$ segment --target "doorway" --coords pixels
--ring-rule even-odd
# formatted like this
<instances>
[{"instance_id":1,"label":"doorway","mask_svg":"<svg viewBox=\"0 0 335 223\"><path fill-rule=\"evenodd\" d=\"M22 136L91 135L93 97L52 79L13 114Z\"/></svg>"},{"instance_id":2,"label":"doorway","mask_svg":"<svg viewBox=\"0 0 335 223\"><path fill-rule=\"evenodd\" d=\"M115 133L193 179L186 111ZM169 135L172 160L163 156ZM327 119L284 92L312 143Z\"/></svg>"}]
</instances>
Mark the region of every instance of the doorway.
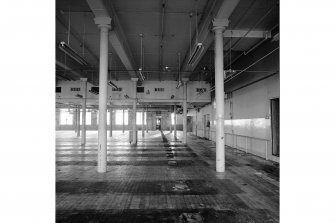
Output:
<instances>
[{"instance_id":1,"label":"doorway","mask_svg":"<svg viewBox=\"0 0 335 223\"><path fill-rule=\"evenodd\" d=\"M204 137L205 139L209 139L210 133L210 116L211 115L208 114L204 115Z\"/></svg>"},{"instance_id":2,"label":"doorway","mask_svg":"<svg viewBox=\"0 0 335 223\"><path fill-rule=\"evenodd\" d=\"M193 117L191 116L187 116L187 132L192 132L193 130L192 131L193 125Z\"/></svg>"},{"instance_id":3,"label":"doorway","mask_svg":"<svg viewBox=\"0 0 335 223\"><path fill-rule=\"evenodd\" d=\"M156 121L156 130L161 130L161 118L157 118Z\"/></svg>"},{"instance_id":4,"label":"doorway","mask_svg":"<svg viewBox=\"0 0 335 223\"><path fill-rule=\"evenodd\" d=\"M279 98L275 98L277 99L271 99L271 123L272 141L272 155L277 156L279 157L280 151L280 115L279 102Z\"/></svg>"}]
</instances>

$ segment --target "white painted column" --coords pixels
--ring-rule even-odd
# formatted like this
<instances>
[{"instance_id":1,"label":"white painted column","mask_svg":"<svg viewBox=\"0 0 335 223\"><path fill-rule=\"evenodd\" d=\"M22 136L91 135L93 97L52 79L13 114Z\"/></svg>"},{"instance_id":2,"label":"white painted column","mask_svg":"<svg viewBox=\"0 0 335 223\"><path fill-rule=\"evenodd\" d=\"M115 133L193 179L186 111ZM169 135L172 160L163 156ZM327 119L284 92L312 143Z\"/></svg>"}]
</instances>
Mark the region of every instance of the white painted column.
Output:
<instances>
[{"instance_id":1,"label":"white painted column","mask_svg":"<svg viewBox=\"0 0 335 223\"><path fill-rule=\"evenodd\" d=\"M82 115L82 128L81 145L85 145L86 143L86 108L87 92L87 78L81 78L81 81L85 82L82 84L84 85L83 90L84 93L83 98Z\"/></svg>"},{"instance_id":2,"label":"white painted column","mask_svg":"<svg viewBox=\"0 0 335 223\"><path fill-rule=\"evenodd\" d=\"M132 144L135 145L137 144L137 130L136 119L136 115L137 95L137 84L138 78L131 78L131 79L133 82L133 119L132 128L133 132L132 139Z\"/></svg>"},{"instance_id":3,"label":"white painted column","mask_svg":"<svg viewBox=\"0 0 335 223\"><path fill-rule=\"evenodd\" d=\"M124 119L124 109L122 109L123 114L122 115L123 119L122 117L123 120L122 121L122 128L123 134L125 132Z\"/></svg>"},{"instance_id":4,"label":"white painted column","mask_svg":"<svg viewBox=\"0 0 335 223\"><path fill-rule=\"evenodd\" d=\"M77 114L76 118L77 120L77 137L81 136L80 135L80 106L77 107L77 112L76 110Z\"/></svg>"},{"instance_id":5,"label":"white painted column","mask_svg":"<svg viewBox=\"0 0 335 223\"><path fill-rule=\"evenodd\" d=\"M171 114L173 113L169 112L168 115L170 126L170 135L172 132L172 125Z\"/></svg>"},{"instance_id":6,"label":"white painted column","mask_svg":"<svg viewBox=\"0 0 335 223\"><path fill-rule=\"evenodd\" d=\"M144 137L144 116L145 118L144 111L145 111L143 107L142 112L142 137Z\"/></svg>"},{"instance_id":7,"label":"white painted column","mask_svg":"<svg viewBox=\"0 0 335 223\"><path fill-rule=\"evenodd\" d=\"M97 24L100 29L100 57L99 62L100 60L99 67L99 115L98 138L98 163L97 172L103 173L107 171L107 97L108 99L107 92L108 64L108 34L110 27L111 18L107 17L96 17L94 20L95 24Z\"/></svg>"},{"instance_id":8,"label":"white painted column","mask_svg":"<svg viewBox=\"0 0 335 223\"><path fill-rule=\"evenodd\" d=\"M112 124L113 126L113 110L114 109L110 108L110 121L109 125L110 125L109 137L112 137L112 132L113 128Z\"/></svg>"},{"instance_id":9,"label":"white painted column","mask_svg":"<svg viewBox=\"0 0 335 223\"><path fill-rule=\"evenodd\" d=\"M183 142L184 143L186 144L187 142L187 83L188 79L186 78L181 79L183 80L183 111Z\"/></svg>"},{"instance_id":10,"label":"white painted column","mask_svg":"<svg viewBox=\"0 0 335 223\"><path fill-rule=\"evenodd\" d=\"M177 137L176 127L177 123L177 119L176 114L177 116L176 111L176 105L174 105L174 138L176 141Z\"/></svg>"},{"instance_id":11,"label":"white painted column","mask_svg":"<svg viewBox=\"0 0 335 223\"><path fill-rule=\"evenodd\" d=\"M223 42L223 33L224 29L228 26L229 21L226 19L214 19L213 24L213 29L215 33L215 87L216 109L216 168L216 172L225 172L225 152L224 117L224 71Z\"/></svg>"},{"instance_id":12,"label":"white painted column","mask_svg":"<svg viewBox=\"0 0 335 223\"><path fill-rule=\"evenodd\" d=\"M73 112L73 124L74 132L77 133L77 110L78 109L74 108L72 114Z\"/></svg>"},{"instance_id":13,"label":"white painted column","mask_svg":"<svg viewBox=\"0 0 335 223\"><path fill-rule=\"evenodd\" d=\"M146 131L148 134L148 110L146 107Z\"/></svg>"}]
</instances>

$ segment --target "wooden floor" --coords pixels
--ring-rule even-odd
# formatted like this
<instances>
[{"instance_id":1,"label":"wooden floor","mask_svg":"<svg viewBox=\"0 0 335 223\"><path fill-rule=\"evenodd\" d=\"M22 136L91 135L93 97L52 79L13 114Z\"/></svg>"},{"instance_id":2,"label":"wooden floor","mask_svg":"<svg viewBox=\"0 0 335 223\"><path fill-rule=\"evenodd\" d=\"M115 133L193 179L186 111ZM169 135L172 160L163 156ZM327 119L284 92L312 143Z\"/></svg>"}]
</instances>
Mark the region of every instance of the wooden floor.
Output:
<instances>
[{"instance_id":1,"label":"wooden floor","mask_svg":"<svg viewBox=\"0 0 335 223\"><path fill-rule=\"evenodd\" d=\"M139 131L138 145L134 147L130 146L127 133L113 132L113 137L108 139L107 173L97 173L97 131L87 131L87 143L85 147L80 146L80 140L73 131L57 131L56 136L56 222L279 222L279 168L277 164L226 146L226 173L215 173L215 143L193 136L189 136L187 146L181 142L182 133L178 131L178 136L176 142L170 132L151 131L142 138Z\"/></svg>"}]
</instances>

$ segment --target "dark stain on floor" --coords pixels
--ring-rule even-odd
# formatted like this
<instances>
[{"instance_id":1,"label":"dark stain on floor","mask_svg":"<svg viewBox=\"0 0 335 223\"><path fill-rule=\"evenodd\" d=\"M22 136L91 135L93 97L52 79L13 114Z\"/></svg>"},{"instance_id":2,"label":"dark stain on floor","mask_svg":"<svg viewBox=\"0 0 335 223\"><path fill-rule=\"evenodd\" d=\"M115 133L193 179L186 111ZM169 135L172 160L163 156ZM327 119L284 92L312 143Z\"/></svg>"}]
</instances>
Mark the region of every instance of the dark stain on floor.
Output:
<instances>
[{"instance_id":1,"label":"dark stain on floor","mask_svg":"<svg viewBox=\"0 0 335 223\"><path fill-rule=\"evenodd\" d=\"M107 166L116 166L120 165L131 166L168 166L167 161L161 160L158 161L109 161L107 162ZM83 166L97 166L97 162L95 161L56 161L56 165L59 166L68 166L72 165ZM207 166L208 166L208 164L202 160L176 160L179 166L202 165Z\"/></svg>"},{"instance_id":2,"label":"dark stain on floor","mask_svg":"<svg viewBox=\"0 0 335 223\"><path fill-rule=\"evenodd\" d=\"M82 194L87 193L128 193L144 195L211 195L219 193L217 189L209 186L208 181L202 180L187 180L183 181L154 181L126 182L122 181L108 182L104 181L100 182L76 181L56 181L56 193Z\"/></svg>"},{"instance_id":3,"label":"dark stain on floor","mask_svg":"<svg viewBox=\"0 0 335 223\"><path fill-rule=\"evenodd\" d=\"M71 210L73 211L65 210L61 210L57 211L56 218L56 223L82 223L86 222L95 223L149 223L184 223L188 222L197 223L226 223L271 222L277 222L264 211L259 211L233 210L229 209L223 210L217 210L210 208L204 208L202 209L156 209L152 210L144 209L111 210Z\"/></svg>"}]
</instances>

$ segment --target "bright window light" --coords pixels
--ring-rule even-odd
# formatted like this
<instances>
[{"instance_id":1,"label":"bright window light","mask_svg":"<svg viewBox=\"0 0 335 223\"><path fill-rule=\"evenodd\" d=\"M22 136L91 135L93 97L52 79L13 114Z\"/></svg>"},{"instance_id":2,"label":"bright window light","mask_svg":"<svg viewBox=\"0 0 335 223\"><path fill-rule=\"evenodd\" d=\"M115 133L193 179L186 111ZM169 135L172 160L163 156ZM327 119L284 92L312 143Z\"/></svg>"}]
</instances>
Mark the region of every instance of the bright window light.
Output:
<instances>
[{"instance_id":1,"label":"bright window light","mask_svg":"<svg viewBox=\"0 0 335 223\"><path fill-rule=\"evenodd\" d=\"M123 110L115 110L115 124L118 125L122 125L123 117ZM128 111L126 110L124 110L124 125L128 125Z\"/></svg>"},{"instance_id":2,"label":"bright window light","mask_svg":"<svg viewBox=\"0 0 335 223\"><path fill-rule=\"evenodd\" d=\"M174 121L175 114L173 113L171 113L171 121L172 125L175 125L175 119Z\"/></svg>"},{"instance_id":3,"label":"bright window light","mask_svg":"<svg viewBox=\"0 0 335 223\"><path fill-rule=\"evenodd\" d=\"M88 112L87 108L86 110L86 125L91 125L91 112ZM80 113L80 124L82 124L82 110Z\"/></svg>"},{"instance_id":4,"label":"bright window light","mask_svg":"<svg viewBox=\"0 0 335 223\"><path fill-rule=\"evenodd\" d=\"M136 124L138 125L142 125L142 112L137 112L136 115ZM144 112L144 125L146 125L146 112Z\"/></svg>"},{"instance_id":5,"label":"bright window light","mask_svg":"<svg viewBox=\"0 0 335 223\"><path fill-rule=\"evenodd\" d=\"M109 125L110 121L110 112L111 111L107 110L107 125ZM99 123L99 111L96 111L97 116L96 121L97 126Z\"/></svg>"},{"instance_id":6,"label":"bright window light","mask_svg":"<svg viewBox=\"0 0 335 223\"><path fill-rule=\"evenodd\" d=\"M70 112L69 109L60 109L60 125L72 125L73 123L73 112Z\"/></svg>"}]
</instances>

